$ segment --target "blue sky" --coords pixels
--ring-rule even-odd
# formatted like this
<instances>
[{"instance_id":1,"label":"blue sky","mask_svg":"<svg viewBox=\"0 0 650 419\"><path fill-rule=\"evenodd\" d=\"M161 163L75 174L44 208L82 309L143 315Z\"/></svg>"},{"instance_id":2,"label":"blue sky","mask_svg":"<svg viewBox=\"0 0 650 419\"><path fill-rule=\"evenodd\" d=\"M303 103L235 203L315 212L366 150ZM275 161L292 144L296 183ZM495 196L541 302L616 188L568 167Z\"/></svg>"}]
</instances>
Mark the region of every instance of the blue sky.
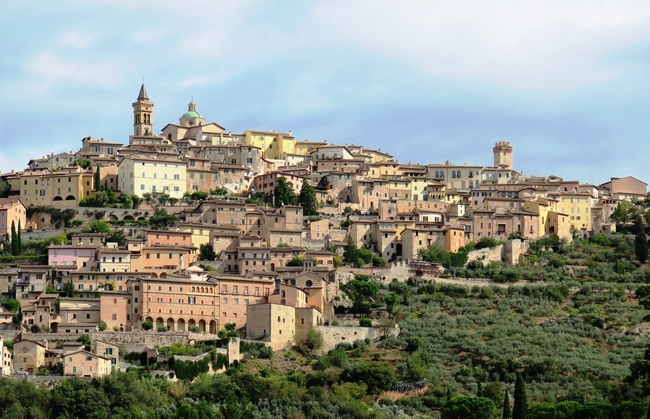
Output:
<instances>
[{"instance_id":1,"label":"blue sky","mask_svg":"<svg viewBox=\"0 0 650 419\"><path fill-rule=\"evenodd\" d=\"M0 172L25 169L28 160L53 152L77 150L86 135L126 143L132 130L132 105L144 75L150 98L155 102L154 129L179 120L192 96L203 116L237 133L249 129L291 130L297 138L363 145L392 152L400 162L492 164L491 148L497 140L510 141L514 148L514 168L528 175L553 175L599 184L613 177L632 175L650 183L648 165L650 121L650 1L450 1L412 0L264 1L81 0L67 1L1 2L0 16Z\"/></svg>"}]
</instances>

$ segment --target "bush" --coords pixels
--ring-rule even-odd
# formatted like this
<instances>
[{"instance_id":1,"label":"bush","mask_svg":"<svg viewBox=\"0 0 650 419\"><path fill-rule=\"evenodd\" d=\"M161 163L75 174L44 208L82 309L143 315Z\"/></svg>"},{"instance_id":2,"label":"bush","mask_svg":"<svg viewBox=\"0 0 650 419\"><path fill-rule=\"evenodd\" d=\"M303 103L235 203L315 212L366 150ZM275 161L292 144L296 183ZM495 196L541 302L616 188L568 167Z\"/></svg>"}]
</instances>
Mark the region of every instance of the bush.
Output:
<instances>
[{"instance_id":1,"label":"bush","mask_svg":"<svg viewBox=\"0 0 650 419\"><path fill-rule=\"evenodd\" d=\"M359 320L359 326L364 327L372 327L372 320L368 318L362 318L360 319Z\"/></svg>"},{"instance_id":2,"label":"bush","mask_svg":"<svg viewBox=\"0 0 650 419\"><path fill-rule=\"evenodd\" d=\"M107 323L105 321L101 320L98 324L97 326L100 332L101 331L105 331L107 328Z\"/></svg>"},{"instance_id":3,"label":"bush","mask_svg":"<svg viewBox=\"0 0 650 419\"><path fill-rule=\"evenodd\" d=\"M146 321L141 324L142 329L146 331L152 330L153 328L153 323L151 322Z\"/></svg>"},{"instance_id":4,"label":"bush","mask_svg":"<svg viewBox=\"0 0 650 419\"><path fill-rule=\"evenodd\" d=\"M201 331L199 326L194 325L189 327L189 331L193 333L200 333Z\"/></svg>"},{"instance_id":5,"label":"bush","mask_svg":"<svg viewBox=\"0 0 650 419\"><path fill-rule=\"evenodd\" d=\"M159 326L158 328L157 326L157 331L160 332L167 332L168 330L167 326Z\"/></svg>"}]
</instances>

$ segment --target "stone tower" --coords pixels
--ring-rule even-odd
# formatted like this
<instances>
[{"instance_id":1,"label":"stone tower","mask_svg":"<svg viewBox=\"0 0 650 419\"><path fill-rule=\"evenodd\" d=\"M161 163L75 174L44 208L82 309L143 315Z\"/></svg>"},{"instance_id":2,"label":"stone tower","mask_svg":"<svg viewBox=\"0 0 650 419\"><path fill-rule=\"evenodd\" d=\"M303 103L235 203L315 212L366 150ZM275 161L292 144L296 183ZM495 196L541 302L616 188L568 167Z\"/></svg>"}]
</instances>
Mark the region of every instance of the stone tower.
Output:
<instances>
[{"instance_id":1,"label":"stone tower","mask_svg":"<svg viewBox=\"0 0 650 419\"><path fill-rule=\"evenodd\" d=\"M502 141L498 141L495 145L493 149L494 159L494 167L512 169L512 158L513 148L510 144L510 142Z\"/></svg>"},{"instance_id":2,"label":"stone tower","mask_svg":"<svg viewBox=\"0 0 650 419\"><path fill-rule=\"evenodd\" d=\"M136 136L153 135L153 111L154 103L149 100L144 82L142 85L136 102L132 103L134 115L134 135Z\"/></svg>"}]
</instances>

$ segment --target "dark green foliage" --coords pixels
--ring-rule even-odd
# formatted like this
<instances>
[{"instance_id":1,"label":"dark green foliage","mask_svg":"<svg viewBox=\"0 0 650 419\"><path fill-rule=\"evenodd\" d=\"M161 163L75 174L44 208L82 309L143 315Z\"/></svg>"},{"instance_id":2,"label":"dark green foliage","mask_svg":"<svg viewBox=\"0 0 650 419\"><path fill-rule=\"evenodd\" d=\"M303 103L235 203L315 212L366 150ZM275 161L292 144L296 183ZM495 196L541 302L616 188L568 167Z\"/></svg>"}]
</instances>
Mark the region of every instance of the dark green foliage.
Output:
<instances>
[{"instance_id":1,"label":"dark green foliage","mask_svg":"<svg viewBox=\"0 0 650 419\"><path fill-rule=\"evenodd\" d=\"M350 236L348 236L347 243L344 249L343 256L343 260L346 264L353 265L357 267L361 267L365 265L370 264L373 258L373 254L369 249L363 248L357 248L354 244Z\"/></svg>"},{"instance_id":2,"label":"dark green foliage","mask_svg":"<svg viewBox=\"0 0 650 419\"><path fill-rule=\"evenodd\" d=\"M146 321L141 324L142 329L146 331L152 330L153 328L153 323L151 322Z\"/></svg>"},{"instance_id":3,"label":"dark green foliage","mask_svg":"<svg viewBox=\"0 0 650 419\"><path fill-rule=\"evenodd\" d=\"M296 205L298 202L298 198L292 188L284 177L278 176L276 186L274 190L274 200L273 202L275 207L278 208L284 205Z\"/></svg>"},{"instance_id":4,"label":"dark green foliage","mask_svg":"<svg viewBox=\"0 0 650 419\"><path fill-rule=\"evenodd\" d=\"M149 220L150 225L152 229L165 229L173 225L175 221L179 221L178 217L172 214L168 214L164 208L157 208L154 213Z\"/></svg>"},{"instance_id":5,"label":"dark green foliage","mask_svg":"<svg viewBox=\"0 0 650 419\"><path fill-rule=\"evenodd\" d=\"M89 335L85 334L79 336L76 341L82 343L84 350L89 351L91 350L91 340Z\"/></svg>"},{"instance_id":6,"label":"dark green foliage","mask_svg":"<svg viewBox=\"0 0 650 419\"><path fill-rule=\"evenodd\" d=\"M294 257L286 262L285 266L290 266L299 267L303 266L304 262L303 258L299 256L294 256Z\"/></svg>"},{"instance_id":7,"label":"dark green foliage","mask_svg":"<svg viewBox=\"0 0 650 419\"><path fill-rule=\"evenodd\" d=\"M353 302L355 308L360 311L367 311L368 307L368 301L377 299L379 288L377 284L372 282L356 280L356 279L341 285L340 288Z\"/></svg>"},{"instance_id":8,"label":"dark green foliage","mask_svg":"<svg viewBox=\"0 0 650 419\"><path fill-rule=\"evenodd\" d=\"M217 256L212 245L208 243L204 243L206 244L201 244L199 248L199 259L205 261L213 261L215 260Z\"/></svg>"},{"instance_id":9,"label":"dark green foliage","mask_svg":"<svg viewBox=\"0 0 650 419\"><path fill-rule=\"evenodd\" d=\"M510 404L508 391L506 389L503 404L503 409L502 418L505 419L510 419L512 416L512 412Z\"/></svg>"},{"instance_id":10,"label":"dark green foliage","mask_svg":"<svg viewBox=\"0 0 650 419\"><path fill-rule=\"evenodd\" d=\"M176 377L181 380L191 381L200 374L209 372L210 356L206 356L199 361L190 361L178 360L173 357L169 360L169 366L174 372Z\"/></svg>"},{"instance_id":11,"label":"dark green foliage","mask_svg":"<svg viewBox=\"0 0 650 419\"><path fill-rule=\"evenodd\" d=\"M303 178L303 184L297 199L299 205L303 206L303 215L308 216L316 215L318 211L318 204L316 194L314 187L310 184L307 178Z\"/></svg>"},{"instance_id":12,"label":"dark green foliage","mask_svg":"<svg viewBox=\"0 0 650 419\"><path fill-rule=\"evenodd\" d=\"M644 228L642 219L640 216L637 218L636 225L637 233L635 237L635 253L638 261L643 264L647 261L648 257L648 242L646 234Z\"/></svg>"},{"instance_id":13,"label":"dark green foliage","mask_svg":"<svg viewBox=\"0 0 650 419\"><path fill-rule=\"evenodd\" d=\"M487 398L477 397L470 397L461 396L453 398L447 402L441 411L441 419L493 419L495 414L496 408L493 402Z\"/></svg>"},{"instance_id":14,"label":"dark green foliage","mask_svg":"<svg viewBox=\"0 0 650 419\"><path fill-rule=\"evenodd\" d=\"M355 382L361 382L368 386L368 394L378 394L382 391L391 389L394 384L397 383L397 378L395 368L390 364L386 362L375 362L373 363L363 362L354 365L345 370L341 375L342 381Z\"/></svg>"},{"instance_id":15,"label":"dark green foliage","mask_svg":"<svg viewBox=\"0 0 650 419\"><path fill-rule=\"evenodd\" d=\"M475 245L475 247L478 251L478 249L489 248L493 248L501 244L501 243L492 237L490 236L483 236Z\"/></svg>"},{"instance_id":16,"label":"dark green foliage","mask_svg":"<svg viewBox=\"0 0 650 419\"><path fill-rule=\"evenodd\" d=\"M512 413L512 419L528 419L528 402L526 393L526 389L524 380L521 374L517 372L514 394L514 401Z\"/></svg>"},{"instance_id":17,"label":"dark green foliage","mask_svg":"<svg viewBox=\"0 0 650 419\"><path fill-rule=\"evenodd\" d=\"M372 320L369 318L362 318L360 319L359 320L359 326L364 327L372 327Z\"/></svg>"}]
</instances>

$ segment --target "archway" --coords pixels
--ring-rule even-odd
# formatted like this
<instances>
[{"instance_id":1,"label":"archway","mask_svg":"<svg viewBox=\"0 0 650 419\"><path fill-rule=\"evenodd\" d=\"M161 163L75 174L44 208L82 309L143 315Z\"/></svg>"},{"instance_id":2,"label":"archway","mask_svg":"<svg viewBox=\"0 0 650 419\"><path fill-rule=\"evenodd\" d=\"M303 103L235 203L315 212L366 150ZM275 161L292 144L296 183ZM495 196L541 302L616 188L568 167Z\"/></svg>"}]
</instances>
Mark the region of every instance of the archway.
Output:
<instances>
[{"instance_id":1,"label":"archway","mask_svg":"<svg viewBox=\"0 0 650 419\"><path fill-rule=\"evenodd\" d=\"M58 331L58 322L52 322L51 325L51 332L53 333L57 333Z\"/></svg>"},{"instance_id":2,"label":"archway","mask_svg":"<svg viewBox=\"0 0 650 419\"><path fill-rule=\"evenodd\" d=\"M108 216L108 220L111 221L117 221L118 219L118 217L117 216L113 214L109 214Z\"/></svg>"},{"instance_id":3,"label":"archway","mask_svg":"<svg viewBox=\"0 0 650 419\"><path fill-rule=\"evenodd\" d=\"M160 278L167 278L167 274L166 272L162 272L160 275Z\"/></svg>"},{"instance_id":4,"label":"archway","mask_svg":"<svg viewBox=\"0 0 650 419\"><path fill-rule=\"evenodd\" d=\"M133 221L136 219L131 215L125 215L123 218L123 220Z\"/></svg>"},{"instance_id":5,"label":"archway","mask_svg":"<svg viewBox=\"0 0 650 419\"><path fill-rule=\"evenodd\" d=\"M72 195L68 195L65 199L66 201L69 200L76 200L76 198Z\"/></svg>"},{"instance_id":6,"label":"archway","mask_svg":"<svg viewBox=\"0 0 650 419\"><path fill-rule=\"evenodd\" d=\"M403 247L402 243L397 243L396 246L396 255L397 257L401 257L402 255Z\"/></svg>"},{"instance_id":7,"label":"archway","mask_svg":"<svg viewBox=\"0 0 650 419\"><path fill-rule=\"evenodd\" d=\"M173 318L169 318L167 319L167 323L166 325L168 329L168 331L175 331L174 324L174 320Z\"/></svg>"},{"instance_id":8,"label":"archway","mask_svg":"<svg viewBox=\"0 0 650 419\"><path fill-rule=\"evenodd\" d=\"M146 317L145 320L145 322L148 322L153 324L153 318L151 317Z\"/></svg>"},{"instance_id":9,"label":"archway","mask_svg":"<svg viewBox=\"0 0 650 419\"><path fill-rule=\"evenodd\" d=\"M204 320L200 320L199 323L199 328L202 333L205 333L206 331L206 321Z\"/></svg>"},{"instance_id":10,"label":"archway","mask_svg":"<svg viewBox=\"0 0 650 419\"><path fill-rule=\"evenodd\" d=\"M177 326L177 331L181 332L185 332L186 331L185 324L185 320L181 318L182 319L178 319Z\"/></svg>"},{"instance_id":11,"label":"archway","mask_svg":"<svg viewBox=\"0 0 650 419\"><path fill-rule=\"evenodd\" d=\"M151 272L151 277L154 278L158 278L158 274L154 272Z\"/></svg>"},{"instance_id":12,"label":"archway","mask_svg":"<svg viewBox=\"0 0 650 419\"><path fill-rule=\"evenodd\" d=\"M196 323L194 319L190 319L188 322L188 330L189 330L195 326L196 326Z\"/></svg>"},{"instance_id":13,"label":"archway","mask_svg":"<svg viewBox=\"0 0 650 419\"><path fill-rule=\"evenodd\" d=\"M57 196L53 198L53 201L61 201L64 199L60 196Z\"/></svg>"},{"instance_id":14,"label":"archway","mask_svg":"<svg viewBox=\"0 0 650 419\"><path fill-rule=\"evenodd\" d=\"M215 320L212 320L210 323L210 327L209 332L212 334L216 334L217 332L217 324Z\"/></svg>"},{"instance_id":15,"label":"archway","mask_svg":"<svg viewBox=\"0 0 650 419\"><path fill-rule=\"evenodd\" d=\"M164 319L159 317L159 318L156 319L156 329L166 326L165 325Z\"/></svg>"}]
</instances>

